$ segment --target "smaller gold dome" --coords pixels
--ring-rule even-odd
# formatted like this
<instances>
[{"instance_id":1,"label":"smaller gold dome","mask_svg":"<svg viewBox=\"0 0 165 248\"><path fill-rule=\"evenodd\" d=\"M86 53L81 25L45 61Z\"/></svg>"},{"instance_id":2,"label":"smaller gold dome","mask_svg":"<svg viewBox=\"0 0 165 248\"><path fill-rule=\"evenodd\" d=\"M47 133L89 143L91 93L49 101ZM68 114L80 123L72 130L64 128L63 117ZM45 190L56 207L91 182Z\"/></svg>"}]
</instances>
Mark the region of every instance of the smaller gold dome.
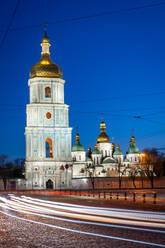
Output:
<instances>
[{"instance_id":1,"label":"smaller gold dome","mask_svg":"<svg viewBox=\"0 0 165 248\"><path fill-rule=\"evenodd\" d=\"M101 130L100 134L97 139L97 143L109 143L109 137L105 132L106 126L104 121L103 120L100 124L100 132Z\"/></svg>"},{"instance_id":2,"label":"smaller gold dome","mask_svg":"<svg viewBox=\"0 0 165 248\"><path fill-rule=\"evenodd\" d=\"M79 142L80 140L79 134L77 132L76 137L76 142Z\"/></svg>"},{"instance_id":3,"label":"smaller gold dome","mask_svg":"<svg viewBox=\"0 0 165 248\"><path fill-rule=\"evenodd\" d=\"M96 151L98 149L97 142L94 147Z\"/></svg>"},{"instance_id":4,"label":"smaller gold dome","mask_svg":"<svg viewBox=\"0 0 165 248\"><path fill-rule=\"evenodd\" d=\"M88 149L88 153L91 153L91 147L89 145Z\"/></svg>"},{"instance_id":5,"label":"smaller gold dome","mask_svg":"<svg viewBox=\"0 0 165 248\"><path fill-rule=\"evenodd\" d=\"M114 151L115 147L115 144L113 142L112 144L112 148Z\"/></svg>"},{"instance_id":6,"label":"smaller gold dome","mask_svg":"<svg viewBox=\"0 0 165 248\"><path fill-rule=\"evenodd\" d=\"M49 39L48 39L46 31L45 30L44 38L43 36L41 46L42 48L41 57L40 61L31 68L30 75L31 78L40 77L57 78L62 78L63 76L62 69L51 60L50 55L49 48L50 46Z\"/></svg>"},{"instance_id":7,"label":"smaller gold dome","mask_svg":"<svg viewBox=\"0 0 165 248\"><path fill-rule=\"evenodd\" d=\"M120 150L120 147L118 143L116 149Z\"/></svg>"},{"instance_id":8,"label":"smaller gold dome","mask_svg":"<svg viewBox=\"0 0 165 248\"><path fill-rule=\"evenodd\" d=\"M136 137L132 136L130 142L130 144L134 144L135 142L135 138Z\"/></svg>"}]
</instances>

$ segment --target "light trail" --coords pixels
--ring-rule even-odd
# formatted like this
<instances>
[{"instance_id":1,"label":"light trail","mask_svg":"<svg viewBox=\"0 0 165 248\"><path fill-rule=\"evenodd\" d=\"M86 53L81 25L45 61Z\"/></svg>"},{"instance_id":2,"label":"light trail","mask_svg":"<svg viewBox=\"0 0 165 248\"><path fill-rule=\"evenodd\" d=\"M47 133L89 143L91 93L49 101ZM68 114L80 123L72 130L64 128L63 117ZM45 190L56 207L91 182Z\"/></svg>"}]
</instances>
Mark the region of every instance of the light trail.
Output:
<instances>
[{"instance_id":1,"label":"light trail","mask_svg":"<svg viewBox=\"0 0 165 248\"><path fill-rule=\"evenodd\" d=\"M123 241L125 241L135 243L146 245L154 246L159 247L165 247L165 245L161 244L148 242L136 240L124 238L117 237L115 236L111 236L95 233L89 232L85 232L80 230L76 230L63 227L61 227L54 225L45 223L32 220L27 219L20 217L9 214L2 211L0 211L0 213L4 214L9 217L10 217L27 222L28 222L36 224L43 225L52 228L63 230L75 233L98 237L112 239Z\"/></svg>"},{"instance_id":2,"label":"light trail","mask_svg":"<svg viewBox=\"0 0 165 248\"><path fill-rule=\"evenodd\" d=\"M29 199L38 202L48 203L52 205L65 206L71 206L75 208L91 209L96 210L94 209L105 210L115 211L126 212L141 213L157 215L157 212L149 211L133 210L125 209L111 208L99 207L87 206L75 204L64 203L51 201L38 199L36 198L29 197L23 196L20 197L22 198ZM165 216L165 212L160 212L159 215L161 215ZM14 194L10 195L13 196L13 195Z\"/></svg>"},{"instance_id":3,"label":"light trail","mask_svg":"<svg viewBox=\"0 0 165 248\"><path fill-rule=\"evenodd\" d=\"M22 202L18 200L15 202L18 197L14 197L15 201L12 201L2 197L0 197L0 199L13 209L15 208L16 209L36 212L41 213L51 214L55 215L59 215L64 216L70 218L76 218L85 220L96 221L101 222L112 223L137 226L143 226L161 228L165 228L165 223L159 223L164 220L158 219L157 218L157 222L151 222L151 219L149 219L149 222L143 221L142 222L141 218L136 217L136 221L134 220L126 220L121 219L120 215L119 215L114 219L115 218L102 217L103 214L101 210L100 216L96 215L95 216L92 210L92 215L78 214L73 213L65 212L49 209L48 208L48 207L52 207L48 205L47 208L41 207L39 207L35 205L30 205L26 203ZM126 218L126 216L123 217Z\"/></svg>"},{"instance_id":4,"label":"light trail","mask_svg":"<svg viewBox=\"0 0 165 248\"><path fill-rule=\"evenodd\" d=\"M154 229L141 228L137 227L125 226L111 224L103 223L94 222L84 221L68 219L59 217L51 216L37 213L31 212L30 212L23 210L14 209L4 204L0 203L0 206L3 208L20 213L24 213L26 214L33 215L50 219L58 220L63 221L74 223L82 224L86 224L99 226L110 227L117 228L134 230L141 231L152 232L156 233L160 233L165 234L165 231Z\"/></svg>"},{"instance_id":5,"label":"light trail","mask_svg":"<svg viewBox=\"0 0 165 248\"><path fill-rule=\"evenodd\" d=\"M165 228L165 213L158 213L151 211L137 211L121 209L107 208L103 208L64 203L61 203L33 198L24 196L20 197L17 197L13 195L8 195L8 198L0 197L0 207L5 210L0 212L10 217L18 219L24 221L47 226L49 227L82 234L99 237L124 241L148 245L153 246L161 247L165 247L165 244L160 244L156 243L130 239L115 236L100 234L101 233L85 232L80 230L68 228L63 227L46 223L44 222L47 220L57 220L65 222L76 223L78 224L96 226L132 230L148 232L160 234L165 234L165 230L152 229L153 227L160 228ZM42 222L30 219L27 215L32 216L40 217L44 218ZM16 215L10 214L9 211L14 212L20 214L26 214L27 218L20 217ZM150 227L151 229L142 227L144 226ZM59 209L63 209L60 212ZM113 218L114 214L116 218ZM64 218L66 217L71 219ZM108 217L112 216L112 218Z\"/></svg>"},{"instance_id":6,"label":"light trail","mask_svg":"<svg viewBox=\"0 0 165 248\"><path fill-rule=\"evenodd\" d=\"M150 222L143 221L142 222L140 217L139 220L136 216L136 221L130 220L122 220L119 214L115 219L113 218L102 217L102 210L101 212L101 216L95 215L94 214L92 210L92 215L79 214L64 212L41 207L40 207L33 205L29 205L25 203L22 202L18 203L19 201L18 199L17 202L9 200L5 198L0 198L3 201L9 206L11 206L13 210L14 208L19 209L41 213L45 213L49 214L60 215L65 216L71 218L75 218L93 221L107 222L119 224L130 225L143 226L161 228L165 228L165 223L159 223L153 222L152 223L150 218L149 220ZM157 220L157 222L163 221L161 220ZM17 199L19 197L13 197ZM126 216L123 217L126 218Z\"/></svg>"},{"instance_id":7,"label":"light trail","mask_svg":"<svg viewBox=\"0 0 165 248\"><path fill-rule=\"evenodd\" d=\"M128 225L144 226L151 227L161 228L165 228L165 224L157 223L153 223L138 221L123 220L119 219L107 218L95 216L85 215L70 213L63 212L50 210L39 208L27 206L12 202L12 205L11 203L7 203L7 205L12 207L12 209L19 209L23 210L36 212L41 213L53 214L58 215L65 216L71 218L76 218L86 220L96 221L110 223L116 223Z\"/></svg>"},{"instance_id":8,"label":"light trail","mask_svg":"<svg viewBox=\"0 0 165 248\"><path fill-rule=\"evenodd\" d=\"M164 219L165 221L165 216L157 214L158 215L148 215L146 212L142 214L143 213L138 214L133 212L134 213L122 213L118 211L115 212L110 210L108 211L106 208L106 212L103 208L100 210L94 208L92 210L87 207L82 209L77 207L77 209L63 206L60 205L60 208L69 211L82 213L84 214L80 216L72 213L72 216L84 218L82 216L89 218L89 214L85 216L85 213L92 214L90 215L95 215L95 220L97 219L96 215L102 216L115 217L113 216L120 218L126 218L132 220L147 220L151 222L153 221L153 222L157 221L158 222L163 222L163 224L165 224ZM33 201L26 199L22 200L25 202L26 202L39 205L44 206L51 208L55 207L53 205L53 204L37 203L36 203L33 198ZM66 212L58 211L54 212L51 210L49 210L51 214L51 212L57 214L62 214L66 215ZM18 197L13 197L13 199L22 204ZM41 207L39 210L45 212L45 208ZM56 208L59 208L58 204L56 202ZM105 218L102 217L102 221L105 221ZM108 219L106 217L106 223ZM165 228L165 225L161 227ZM29 205L25 205L28 206L29 208ZM34 208L37 209L37 208L38 207ZM93 212L94 209L94 214Z\"/></svg>"},{"instance_id":9,"label":"light trail","mask_svg":"<svg viewBox=\"0 0 165 248\"><path fill-rule=\"evenodd\" d=\"M149 219L151 218L156 219L160 219L165 220L165 213L159 213L159 214L154 212L138 211L127 210L121 209L101 208L86 206L78 205L57 203L49 201L45 201L37 199L36 198L34 202L34 198L27 198L23 197L26 198L22 200L25 202L28 202L34 204L45 206L49 207L54 208L54 207L62 209L67 210L78 212L83 212L83 214L85 209L87 211L92 214L94 209L96 215L97 211L99 214L107 216L115 215L115 214L117 215L122 212L125 212L121 214L123 215L126 215L128 218L128 215L132 216L136 216L141 217ZM17 197L13 197L13 199L19 200L19 198ZM40 203L35 203L38 202L43 202L42 204ZM120 212L119 212L115 210L120 210ZM70 207L65 207L65 206L69 206ZM152 217L150 216L152 213ZM46 204L44 203L46 202ZM129 211L129 215L128 213ZM71 207L73 208L70 208ZM102 212L103 211L105 212Z\"/></svg>"}]
</instances>

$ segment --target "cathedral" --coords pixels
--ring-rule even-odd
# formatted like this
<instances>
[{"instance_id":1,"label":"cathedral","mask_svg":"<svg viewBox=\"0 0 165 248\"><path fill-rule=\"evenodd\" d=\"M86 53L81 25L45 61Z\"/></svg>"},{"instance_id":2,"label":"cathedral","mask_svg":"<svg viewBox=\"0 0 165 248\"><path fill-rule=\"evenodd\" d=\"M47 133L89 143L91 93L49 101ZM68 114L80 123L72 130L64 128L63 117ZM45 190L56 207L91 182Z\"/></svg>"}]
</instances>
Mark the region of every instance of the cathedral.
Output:
<instances>
[{"instance_id":1,"label":"cathedral","mask_svg":"<svg viewBox=\"0 0 165 248\"><path fill-rule=\"evenodd\" d=\"M86 154L83 146L80 143L80 137L78 133L76 135L76 141L72 149L72 157L73 163L72 178L74 179L78 178L95 177L118 177L120 172L120 176L129 176L130 170L135 166L139 165L140 161L139 153L139 149L136 145L134 136L131 137L130 145L127 152L125 157L118 144L115 149L114 143L111 143L109 137L106 133L106 126L103 120L100 125L100 133L97 138L95 146L93 152L89 146L88 151Z\"/></svg>"},{"instance_id":2,"label":"cathedral","mask_svg":"<svg viewBox=\"0 0 165 248\"><path fill-rule=\"evenodd\" d=\"M92 176L97 177L112 177L117 176L120 166L120 172L127 176L129 171L124 168L130 168L130 166L139 163L139 150L135 143L135 139L134 136L131 137L130 146L125 158L118 144L115 149L114 144L110 142L110 138L106 133L106 126L104 121L101 122L100 127L100 134L97 138L96 144L93 152L89 146L87 154L84 149L84 148L80 143L80 138L78 132L76 135L76 140L74 145L72 148L72 129L69 125L69 121L68 117L69 111L69 106L64 103L64 87L65 81L63 78L63 74L62 69L51 60L50 55L50 43L45 29L45 33L41 45L41 56L40 61L31 68L30 75L28 82L30 97L30 102L26 107L26 126L25 130L26 146L26 160L25 164L26 178L26 189L57 189L72 188L72 180L79 178L83 178Z\"/></svg>"}]
</instances>

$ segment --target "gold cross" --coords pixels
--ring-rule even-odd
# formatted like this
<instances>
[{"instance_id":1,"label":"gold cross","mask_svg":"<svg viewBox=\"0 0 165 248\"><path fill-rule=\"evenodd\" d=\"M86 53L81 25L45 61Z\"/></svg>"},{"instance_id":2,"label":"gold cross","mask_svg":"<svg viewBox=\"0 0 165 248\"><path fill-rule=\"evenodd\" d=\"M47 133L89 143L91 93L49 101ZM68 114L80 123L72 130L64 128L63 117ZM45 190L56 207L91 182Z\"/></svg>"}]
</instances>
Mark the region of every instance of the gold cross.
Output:
<instances>
[{"instance_id":1,"label":"gold cross","mask_svg":"<svg viewBox=\"0 0 165 248\"><path fill-rule=\"evenodd\" d=\"M45 28L44 29L46 33L46 30L47 24L44 24Z\"/></svg>"}]
</instances>

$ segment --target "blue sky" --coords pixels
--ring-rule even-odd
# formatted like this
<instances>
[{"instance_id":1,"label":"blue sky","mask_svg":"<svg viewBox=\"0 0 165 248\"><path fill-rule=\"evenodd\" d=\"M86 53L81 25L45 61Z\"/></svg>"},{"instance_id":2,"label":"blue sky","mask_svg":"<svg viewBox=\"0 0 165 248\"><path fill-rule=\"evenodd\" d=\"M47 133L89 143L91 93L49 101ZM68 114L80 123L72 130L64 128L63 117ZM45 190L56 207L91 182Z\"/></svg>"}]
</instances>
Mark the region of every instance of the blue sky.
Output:
<instances>
[{"instance_id":1,"label":"blue sky","mask_svg":"<svg viewBox=\"0 0 165 248\"><path fill-rule=\"evenodd\" d=\"M73 141L77 125L79 126L80 140L86 149L89 145L94 146L96 139L99 134L99 127L101 119L101 112L103 112L108 134L115 144L119 143L122 151L127 152L131 133L133 129L137 144L140 149L155 147L157 148L164 147L165 133L165 47L165 4L157 6L139 9L127 12L120 12L116 14L104 14L97 17L97 14L118 10L158 3L165 1L127 0L103 0L55 1L51 0L45 1L41 0L29 1L22 0L19 6L11 28L16 30L10 30L0 50L0 83L1 87L0 94L0 154L6 153L12 158L25 157L25 144L24 131L26 123L25 105L29 102L29 96L28 81L30 69L40 58L41 49L40 45L44 29L40 24L48 23L47 31L51 44L51 56L54 62L63 67L63 74L66 81L65 90L65 103L70 105L69 119L70 125L73 129ZM0 31L6 29L16 4L16 0L6 0L1 3L0 14ZM92 15L96 15L96 17L69 21L67 20ZM0 32L0 43L3 37L4 32Z\"/></svg>"}]
</instances>

